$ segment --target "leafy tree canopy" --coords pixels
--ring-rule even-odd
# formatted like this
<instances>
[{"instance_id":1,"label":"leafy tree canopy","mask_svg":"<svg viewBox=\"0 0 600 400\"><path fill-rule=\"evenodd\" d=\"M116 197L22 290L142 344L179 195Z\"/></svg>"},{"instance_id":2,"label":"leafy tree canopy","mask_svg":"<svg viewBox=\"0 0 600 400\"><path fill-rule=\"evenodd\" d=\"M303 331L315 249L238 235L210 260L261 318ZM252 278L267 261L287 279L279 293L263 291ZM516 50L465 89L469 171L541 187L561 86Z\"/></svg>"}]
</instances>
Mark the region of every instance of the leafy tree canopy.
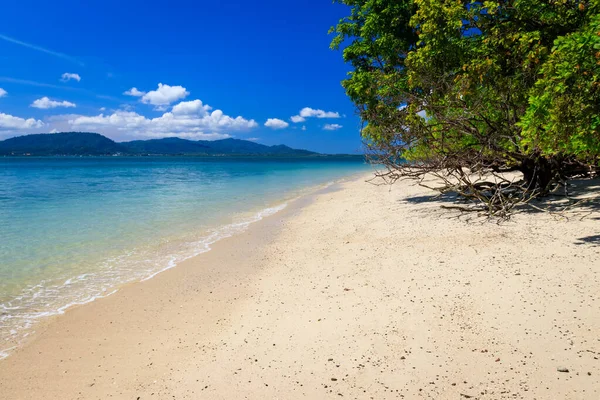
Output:
<instances>
[{"instance_id":1,"label":"leafy tree canopy","mask_svg":"<svg viewBox=\"0 0 600 400\"><path fill-rule=\"evenodd\" d=\"M557 183L578 175L589 175L598 172L600 153L600 0L506 0L484 1L452 0L336 0L350 7L350 15L342 19L331 31L334 35L331 48L343 50L343 58L354 67L343 85L352 101L356 104L365 125L362 133L366 144L379 161L388 165L393 180L403 177L421 177L429 172L443 176L446 184L442 189L456 192L487 207L490 213L505 213L514 205L548 193ZM505 177L508 171L521 171L523 179L517 183Z\"/></svg>"}]
</instances>

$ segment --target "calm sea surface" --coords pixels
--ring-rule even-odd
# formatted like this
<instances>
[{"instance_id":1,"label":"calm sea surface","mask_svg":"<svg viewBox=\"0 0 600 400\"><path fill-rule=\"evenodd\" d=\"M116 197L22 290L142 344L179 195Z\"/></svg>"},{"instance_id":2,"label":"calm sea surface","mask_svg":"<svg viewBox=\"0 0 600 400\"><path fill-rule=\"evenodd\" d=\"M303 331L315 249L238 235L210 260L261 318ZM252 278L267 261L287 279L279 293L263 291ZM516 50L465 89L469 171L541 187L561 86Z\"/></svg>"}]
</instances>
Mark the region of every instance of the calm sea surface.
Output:
<instances>
[{"instance_id":1,"label":"calm sea surface","mask_svg":"<svg viewBox=\"0 0 600 400\"><path fill-rule=\"evenodd\" d=\"M249 224L284 207L286 202L312 187L325 184L352 174L369 171L368 167L358 160L338 159L303 159L289 160L254 158L0 158L0 358L7 355L11 347L35 328L35 322L41 318L63 312L70 305L84 303L111 293L124 283L147 279L187 258L209 250L211 243L241 231Z\"/></svg>"}]
</instances>

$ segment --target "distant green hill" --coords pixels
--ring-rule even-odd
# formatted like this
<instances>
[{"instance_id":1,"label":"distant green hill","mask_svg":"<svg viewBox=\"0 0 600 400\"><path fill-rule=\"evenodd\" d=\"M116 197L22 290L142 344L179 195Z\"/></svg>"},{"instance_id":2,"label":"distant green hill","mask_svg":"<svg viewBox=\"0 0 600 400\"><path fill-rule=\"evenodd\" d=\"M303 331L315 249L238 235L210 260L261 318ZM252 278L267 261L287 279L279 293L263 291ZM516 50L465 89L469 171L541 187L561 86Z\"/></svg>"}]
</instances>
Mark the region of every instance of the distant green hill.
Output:
<instances>
[{"instance_id":1,"label":"distant green hill","mask_svg":"<svg viewBox=\"0 0 600 400\"><path fill-rule=\"evenodd\" d=\"M177 138L163 138L165 139L142 140L120 143L130 154L179 154L196 155L200 154L213 155L285 155L302 156L315 155L316 153L304 150L297 150L283 145L275 146L267 146L249 141L236 139L227 139L212 141L194 141Z\"/></svg>"},{"instance_id":2,"label":"distant green hill","mask_svg":"<svg viewBox=\"0 0 600 400\"><path fill-rule=\"evenodd\" d=\"M110 139L96 133L66 132L68 133L42 134L35 134L11 138L0 142L0 155L22 155L26 154L37 155L103 155L119 153L124 151L124 148Z\"/></svg>"},{"instance_id":3,"label":"distant green hill","mask_svg":"<svg viewBox=\"0 0 600 400\"><path fill-rule=\"evenodd\" d=\"M231 139L227 139L212 141L201 141L197 142L209 147L214 154L240 154L263 155L291 155L302 156L315 155L316 153L304 150L293 149L285 145L267 146L249 141L229 138Z\"/></svg>"},{"instance_id":4,"label":"distant green hill","mask_svg":"<svg viewBox=\"0 0 600 400\"><path fill-rule=\"evenodd\" d=\"M206 153L209 149L208 147L199 142L197 142L174 137L170 138L145 140L139 140L121 143L127 153L136 154L189 154Z\"/></svg>"},{"instance_id":5,"label":"distant green hill","mask_svg":"<svg viewBox=\"0 0 600 400\"><path fill-rule=\"evenodd\" d=\"M182 139L174 137L161 139L140 140L118 143L97 133L77 132L68 132L64 133L44 134L34 134L11 138L0 142L0 155L22 155L45 156L63 155L90 156L122 154L120 155L252 155L275 156L310 156L319 154L310 151L293 149L285 145L268 146L248 141L236 139L227 139L212 141L195 141Z\"/></svg>"}]
</instances>

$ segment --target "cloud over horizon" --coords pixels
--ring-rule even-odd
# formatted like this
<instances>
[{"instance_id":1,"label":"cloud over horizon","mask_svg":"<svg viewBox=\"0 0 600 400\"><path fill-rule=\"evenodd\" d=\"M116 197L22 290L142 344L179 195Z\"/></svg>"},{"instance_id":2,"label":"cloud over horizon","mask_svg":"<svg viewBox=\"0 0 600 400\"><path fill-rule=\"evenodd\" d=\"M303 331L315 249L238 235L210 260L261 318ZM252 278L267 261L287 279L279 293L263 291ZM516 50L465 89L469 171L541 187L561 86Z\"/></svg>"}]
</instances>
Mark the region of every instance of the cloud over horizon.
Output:
<instances>
[{"instance_id":1,"label":"cloud over horizon","mask_svg":"<svg viewBox=\"0 0 600 400\"><path fill-rule=\"evenodd\" d=\"M12 134L78 131L88 131L97 132L115 140L173 137L210 140L229 138L240 132L247 132L260 127L255 119L229 116L219 109L214 109L199 99L185 100L191 93L181 85L173 86L159 82L155 90L145 91L132 87L121 94L137 98L137 105L142 109L141 104L149 105L156 111L162 111L156 118L143 111L137 111L134 102L123 103L121 99L105 97L109 100L122 102L119 106L109 107L97 107L98 114L67 113L44 116L40 119L19 117L0 113L0 132L3 137ZM274 131L286 129L293 123L305 122L310 119L337 119L341 117L339 112L304 107L287 121L279 118L268 118L261 126ZM74 102L44 96L33 101L30 107L42 110L78 107ZM102 97L75 85L62 85L55 87L63 89ZM61 80L67 82L72 80L81 82L80 75L73 73L63 73ZM321 130L334 131L344 128L339 124L321 124ZM300 124L291 129L307 131L306 125ZM0 97L7 96L6 91L0 87ZM54 87L56 86L37 83L33 86ZM258 140L255 136L251 140Z\"/></svg>"},{"instance_id":2,"label":"cloud over horizon","mask_svg":"<svg viewBox=\"0 0 600 400\"><path fill-rule=\"evenodd\" d=\"M33 118L26 119L18 117L3 113L0 113L0 131L5 131L18 130L40 128L44 126L43 122L39 120L36 120Z\"/></svg>"},{"instance_id":3,"label":"cloud over horizon","mask_svg":"<svg viewBox=\"0 0 600 400\"><path fill-rule=\"evenodd\" d=\"M208 105L204 105L202 101L198 99L190 101L181 102L173 107L172 110L173 114L178 115L191 115L196 114L207 115L208 111L212 111L212 107Z\"/></svg>"},{"instance_id":4,"label":"cloud over horizon","mask_svg":"<svg viewBox=\"0 0 600 400\"><path fill-rule=\"evenodd\" d=\"M146 93L141 97L141 103L153 105L159 108L163 108L169 105L178 100L182 99L186 97L190 94L184 87L180 86L170 86L165 84L159 83L157 89Z\"/></svg>"},{"instance_id":5,"label":"cloud over horizon","mask_svg":"<svg viewBox=\"0 0 600 400\"><path fill-rule=\"evenodd\" d=\"M101 114L94 116L70 116L67 122L74 129L87 129L98 130L102 132L120 132L131 136L144 137L159 137L174 136L191 138L214 139L231 137L229 132L243 132L258 127L258 123L254 120L249 120L239 116L234 118L225 114L218 109L211 112L212 107L203 104L201 100L194 100L175 104L170 112L165 112L161 117L149 118L132 111L118 110L109 115Z\"/></svg>"}]
</instances>

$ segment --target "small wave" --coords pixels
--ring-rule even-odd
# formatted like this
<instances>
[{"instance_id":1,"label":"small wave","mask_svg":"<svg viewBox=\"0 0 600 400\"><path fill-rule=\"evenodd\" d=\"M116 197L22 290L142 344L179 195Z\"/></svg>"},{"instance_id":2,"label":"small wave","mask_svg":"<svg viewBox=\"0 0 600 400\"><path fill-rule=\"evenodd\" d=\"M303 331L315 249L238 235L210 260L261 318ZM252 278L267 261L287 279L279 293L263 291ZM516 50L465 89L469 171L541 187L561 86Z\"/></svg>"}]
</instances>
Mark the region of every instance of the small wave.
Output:
<instances>
[{"instance_id":1,"label":"small wave","mask_svg":"<svg viewBox=\"0 0 600 400\"><path fill-rule=\"evenodd\" d=\"M115 259L107 260L102 268L98 271L81 274L62 280L60 284L44 281L26 288L21 294L0 305L0 341L13 346L0 350L0 359L9 356L23 338L30 334L35 323L41 319L62 314L71 307L90 303L98 299L107 297L118 291L119 285L134 281L147 281L189 259L211 250L211 245L222 239L244 232L248 226L280 211L287 207L287 202L277 206L266 208L241 221L222 226L211 231L201 239L182 245L182 249L175 254L168 255L169 259L162 262L162 266L158 265L156 260L144 259L131 263L130 257L138 255L135 250ZM59 300L63 298L63 304L56 304ZM156 267L148 269L148 265Z\"/></svg>"},{"instance_id":2,"label":"small wave","mask_svg":"<svg viewBox=\"0 0 600 400\"><path fill-rule=\"evenodd\" d=\"M8 348L0 350L0 360L5 358L9 356L10 355L10 351L16 349L17 346L13 346Z\"/></svg>"},{"instance_id":3,"label":"small wave","mask_svg":"<svg viewBox=\"0 0 600 400\"><path fill-rule=\"evenodd\" d=\"M243 232L248 226L280 211L287 207L287 203L285 203L276 207L268 208L262 210L249 220L237 223L227 225L213 232L206 238L198 242L203 249L198 251L193 254L179 258L175 258L169 261L168 265L164 268L151 274L147 277L144 278L140 281L146 281L153 278L161 273L173 268L182 262L189 259L211 250L210 246L218 241L235 235Z\"/></svg>"}]
</instances>

